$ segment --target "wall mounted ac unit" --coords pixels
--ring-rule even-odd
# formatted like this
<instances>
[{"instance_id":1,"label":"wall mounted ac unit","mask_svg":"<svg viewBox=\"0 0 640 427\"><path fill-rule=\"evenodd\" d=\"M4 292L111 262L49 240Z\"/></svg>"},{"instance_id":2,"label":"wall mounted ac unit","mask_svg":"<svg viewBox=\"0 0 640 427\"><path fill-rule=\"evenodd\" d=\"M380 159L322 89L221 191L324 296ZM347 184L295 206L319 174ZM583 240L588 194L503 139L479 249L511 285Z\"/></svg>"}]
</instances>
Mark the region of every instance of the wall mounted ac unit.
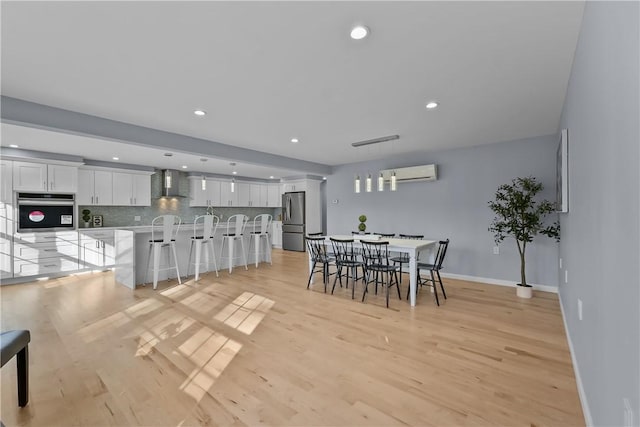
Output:
<instances>
[{"instance_id":1,"label":"wall mounted ac unit","mask_svg":"<svg viewBox=\"0 0 640 427\"><path fill-rule=\"evenodd\" d=\"M406 182L429 181L435 181L437 178L437 169L435 164L429 164L431 165L426 165L383 170L381 172L385 181L389 182L394 171L396 174L396 182Z\"/></svg>"}]
</instances>

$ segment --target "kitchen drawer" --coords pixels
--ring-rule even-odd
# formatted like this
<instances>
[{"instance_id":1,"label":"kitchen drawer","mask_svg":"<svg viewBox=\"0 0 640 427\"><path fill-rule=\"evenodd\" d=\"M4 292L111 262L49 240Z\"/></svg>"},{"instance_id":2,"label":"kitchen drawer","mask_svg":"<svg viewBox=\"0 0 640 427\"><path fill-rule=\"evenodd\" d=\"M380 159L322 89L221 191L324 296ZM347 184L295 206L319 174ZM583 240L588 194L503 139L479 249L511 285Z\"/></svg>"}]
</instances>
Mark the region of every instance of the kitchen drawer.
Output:
<instances>
[{"instance_id":1,"label":"kitchen drawer","mask_svg":"<svg viewBox=\"0 0 640 427\"><path fill-rule=\"evenodd\" d=\"M24 243L59 243L70 242L77 243L78 237L78 233L75 231L62 231L58 232L25 233L15 233L14 238L15 242Z\"/></svg>"},{"instance_id":2,"label":"kitchen drawer","mask_svg":"<svg viewBox=\"0 0 640 427\"><path fill-rule=\"evenodd\" d=\"M106 240L113 239L115 235L115 230L101 230L99 231L81 231L79 234L80 239L85 239Z\"/></svg>"},{"instance_id":3,"label":"kitchen drawer","mask_svg":"<svg viewBox=\"0 0 640 427\"><path fill-rule=\"evenodd\" d=\"M78 254L78 245L74 242L55 242L24 244L18 243L14 244L14 256L16 259L29 260L36 260L40 258L65 257L71 257L77 260Z\"/></svg>"},{"instance_id":4,"label":"kitchen drawer","mask_svg":"<svg viewBox=\"0 0 640 427\"><path fill-rule=\"evenodd\" d=\"M52 258L44 258L37 260L15 260L14 265L14 276L17 277L32 276L44 274L48 274L73 271L78 270L78 264L77 260L66 259L58 257Z\"/></svg>"}]
</instances>

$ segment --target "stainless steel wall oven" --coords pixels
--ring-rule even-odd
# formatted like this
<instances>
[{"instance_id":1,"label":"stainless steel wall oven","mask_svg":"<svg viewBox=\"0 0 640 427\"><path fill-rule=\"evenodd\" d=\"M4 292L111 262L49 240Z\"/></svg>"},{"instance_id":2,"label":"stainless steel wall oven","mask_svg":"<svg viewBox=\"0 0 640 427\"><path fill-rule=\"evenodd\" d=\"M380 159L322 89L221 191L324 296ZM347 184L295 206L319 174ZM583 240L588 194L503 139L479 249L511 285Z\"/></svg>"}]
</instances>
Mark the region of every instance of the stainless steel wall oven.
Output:
<instances>
[{"instance_id":1,"label":"stainless steel wall oven","mask_svg":"<svg viewBox=\"0 0 640 427\"><path fill-rule=\"evenodd\" d=\"M35 232L50 231L73 230L76 228L75 213L76 208L74 194L23 193L17 193L18 222L17 227L17 232Z\"/></svg>"}]
</instances>

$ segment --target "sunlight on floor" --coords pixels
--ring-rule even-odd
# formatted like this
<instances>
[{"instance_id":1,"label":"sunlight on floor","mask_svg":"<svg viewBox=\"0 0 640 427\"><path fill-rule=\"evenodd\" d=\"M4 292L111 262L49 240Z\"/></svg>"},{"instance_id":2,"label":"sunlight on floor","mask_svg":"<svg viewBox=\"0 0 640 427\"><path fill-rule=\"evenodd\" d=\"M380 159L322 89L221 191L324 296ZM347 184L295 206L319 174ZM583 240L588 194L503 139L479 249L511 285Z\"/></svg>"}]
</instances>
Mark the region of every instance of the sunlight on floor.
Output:
<instances>
[{"instance_id":1,"label":"sunlight on floor","mask_svg":"<svg viewBox=\"0 0 640 427\"><path fill-rule=\"evenodd\" d=\"M248 335L252 333L267 313L275 303L273 300L248 292L244 292L231 303L222 309L214 318L235 329Z\"/></svg>"}]
</instances>

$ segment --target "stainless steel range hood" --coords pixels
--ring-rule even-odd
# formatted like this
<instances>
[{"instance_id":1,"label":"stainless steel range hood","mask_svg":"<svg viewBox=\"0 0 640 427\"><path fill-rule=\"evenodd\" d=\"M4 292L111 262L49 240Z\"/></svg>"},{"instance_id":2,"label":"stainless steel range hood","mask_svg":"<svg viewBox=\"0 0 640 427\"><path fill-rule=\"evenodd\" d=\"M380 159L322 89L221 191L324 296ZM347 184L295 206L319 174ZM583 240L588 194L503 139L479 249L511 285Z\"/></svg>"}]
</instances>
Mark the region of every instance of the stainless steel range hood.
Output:
<instances>
[{"instance_id":1,"label":"stainless steel range hood","mask_svg":"<svg viewBox=\"0 0 640 427\"><path fill-rule=\"evenodd\" d=\"M180 175L179 171L175 170L167 170L162 170L162 196L167 197L181 197L179 193Z\"/></svg>"}]
</instances>

